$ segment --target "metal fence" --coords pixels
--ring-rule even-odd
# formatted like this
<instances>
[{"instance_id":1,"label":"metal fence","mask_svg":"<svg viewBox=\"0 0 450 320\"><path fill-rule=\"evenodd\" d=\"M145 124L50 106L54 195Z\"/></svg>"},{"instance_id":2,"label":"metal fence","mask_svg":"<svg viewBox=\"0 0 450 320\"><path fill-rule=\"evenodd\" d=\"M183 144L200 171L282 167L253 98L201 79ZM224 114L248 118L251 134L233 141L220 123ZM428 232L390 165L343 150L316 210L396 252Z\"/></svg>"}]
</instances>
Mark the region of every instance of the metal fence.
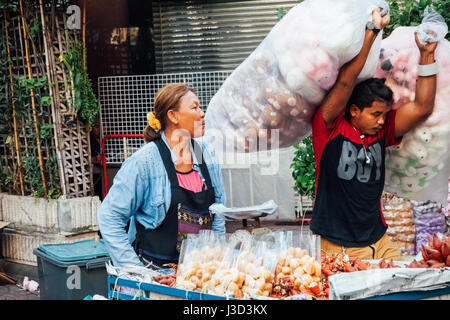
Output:
<instances>
[{"instance_id":1,"label":"metal fence","mask_svg":"<svg viewBox=\"0 0 450 320\"><path fill-rule=\"evenodd\" d=\"M128 137L132 135L137 135L142 133L147 124L146 114L153 109L153 101L158 90L169 83L184 82L197 89L197 95L205 112L210 101L232 71L166 74L104 77L99 78L99 99L102 106L100 116L103 137L110 136L105 141L105 164L120 164L145 143L141 137ZM227 196L227 205L231 207L260 204L265 197L271 197L280 207L278 218L292 218L293 210L301 212L311 208L311 204L307 202L302 204L300 197L293 191L289 165L292 155L288 153L287 159L283 159L286 163L281 164L279 173L271 176L263 177L251 166L236 167L232 165L222 164L223 177ZM240 187L235 183L240 180Z\"/></svg>"},{"instance_id":2,"label":"metal fence","mask_svg":"<svg viewBox=\"0 0 450 320\"><path fill-rule=\"evenodd\" d=\"M197 89L197 95L205 112L211 99L232 71L218 71L214 72L182 73L146 75L101 77L98 79L99 99L102 106L100 114L100 118L103 136L118 134L141 134L147 125L146 114L153 109L154 98L158 90L167 84L184 82ZM105 140L105 159L107 164L120 164L143 144L143 138L113 138Z\"/></svg>"}]
</instances>

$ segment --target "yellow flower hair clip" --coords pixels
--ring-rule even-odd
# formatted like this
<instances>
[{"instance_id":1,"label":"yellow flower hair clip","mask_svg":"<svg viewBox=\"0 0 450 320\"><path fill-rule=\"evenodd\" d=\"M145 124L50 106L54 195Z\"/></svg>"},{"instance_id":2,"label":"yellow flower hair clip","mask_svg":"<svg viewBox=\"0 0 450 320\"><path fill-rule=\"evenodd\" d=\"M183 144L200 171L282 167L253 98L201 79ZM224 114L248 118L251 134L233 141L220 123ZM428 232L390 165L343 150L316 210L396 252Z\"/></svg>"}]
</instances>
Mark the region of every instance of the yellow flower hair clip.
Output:
<instances>
[{"instance_id":1,"label":"yellow flower hair clip","mask_svg":"<svg viewBox=\"0 0 450 320\"><path fill-rule=\"evenodd\" d=\"M147 117L148 125L154 130L160 130L161 128L161 124L160 122L155 116L152 112L148 112L150 113L147 113Z\"/></svg>"}]
</instances>

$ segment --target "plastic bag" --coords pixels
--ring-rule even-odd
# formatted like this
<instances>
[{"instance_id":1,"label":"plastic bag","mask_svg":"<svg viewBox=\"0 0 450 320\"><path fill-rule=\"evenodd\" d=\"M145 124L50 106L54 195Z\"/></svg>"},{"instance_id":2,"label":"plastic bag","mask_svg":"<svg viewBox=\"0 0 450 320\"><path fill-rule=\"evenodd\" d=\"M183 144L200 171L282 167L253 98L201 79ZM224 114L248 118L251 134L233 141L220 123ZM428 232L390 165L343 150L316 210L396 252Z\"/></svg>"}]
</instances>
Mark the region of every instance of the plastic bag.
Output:
<instances>
[{"instance_id":1,"label":"plastic bag","mask_svg":"<svg viewBox=\"0 0 450 320\"><path fill-rule=\"evenodd\" d=\"M224 218L243 219L247 219L259 217L267 215L273 215L277 210L278 206L273 200L269 200L260 205L252 206L240 207L226 208L223 204L219 204L215 203L209 207L210 211Z\"/></svg>"},{"instance_id":2,"label":"plastic bag","mask_svg":"<svg viewBox=\"0 0 450 320\"><path fill-rule=\"evenodd\" d=\"M189 233L187 239L183 240L180 254L180 258L177 271L176 287L194 291L201 291L211 279L222 262L226 254L223 244L227 242L227 236L222 234L218 234L208 230L200 231L198 235Z\"/></svg>"},{"instance_id":3,"label":"plastic bag","mask_svg":"<svg viewBox=\"0 0 450 320\"><path fill-rule=\"evenodd\" d=\"M313 235L309 232L285 231L274 232L267 230L250 234L247 230L237 230L234 234L220 235L210 231L202 231L197 235L189 236L183 241L177 275L176 287L191 290L203 292L215 295L247 299L261 299L272 298L274 285L287 289L283 297L292 296L291 290L295 290L294 281L297 280L297 290L303 290L312 285L317 288L320 278L320 237ZM294 273L294 262L298 272L298 279ZM280 261L280 256L284 256L284 260ZM281 277L283 271L287 272Z\"/></svg>"},{"instance_id":4,"label":"plastic bag","mask_svg":"<svg viewBox=\"0 0 450 320\"><path fill-rule=\"evenodd\" d=\"M205 289L208 293L221 296L227 295L230 296L235 296L242 286L245 280L245 276L243 272L238 269L237 257L247 246L240 240L231 236L228 241L222 244L223 248L225 248L223 258L211 278L212 279L205 284Z\"/></svg>"},{"instance_id":5,"label":"plastic bag","mask_svg":"<svg viewBox=\"0 0 450 320\"><path fill-rule=\"evenodd\" d=\"M445 37L448 32L448 27L443 17L432 8L430 6L426 6L424 13L424 17L421 23L417 29L418 36L418 40L423 44L435 42L440 41Z\"/></svg>"},{"instance_id":6,"label":"plastic bag","mask_svg":"<svg viewBox=\"0 0 450 320\"><path fill-rule=\"evenodd\" d=\"M439 234L444 234L446 230L446 225L445 216L440 205L434 202L428 201L426 202L416 202L414 209L415 219L416 234L415 243L415 253L418 254L420 250L422 244L428 245L429 237L432 237L434 233Z\"/></svg>"},{"instance_id":7,"label":"plastic bag","mask_svg":"<svg viewBox=\"0 0 450 320\"><path fill-rule=\"evenodd\" d=\"M275 233L279 244L279 250L275 274L274 293L282 296L286 295L286 290L295 290L299 293L307 289L315 288L320 291L320 278L321 274L320 251L320 237L307 232L290 231L282 231Z\"/></svg>"},{"instance_id":8,"label":"plastic bag","mask_svg":"<svg viewBox=\"0 0 450 320\"><path fill-rule=\"evenodd\" d=\"M447 183L450 170L449 160L450 152L449 146L450 134L450 42L443 38L439 43L435 52L435 57L439 67L439 71L437 75L437 89L434 110L430 117L423 123L404 135L401 146L388 148L386 152L386 180L385 191L395 194L401 197L420 201L431 200L443 203L447 198ZM375 77L386 78L386 84L392 89L394 101L393 109L397 109L402 105L414 99L417 76L417 67L420 54L414 39L414 32L418 29L414 27L397 27L390 36L382 41L380 59Z\"/></svg>"},{"instance_id":9,"label":"plastic bag","mask_svg":"<svg viewBox=\"0 0 450 320\"><path fill-rule=\"evenodd\" d=\"M383 14L390 9L385 1L377 0L353 0L343 1L321 0L305 0L293 8L278 22L255 50L234 70L211 100L206 115L206 136L210 138L219 152L226 151L252 152L290 146L307 136L311 130L311 119L317 106L321 103L326 93L335 83L340 67L357 55L363 44L366 22L372 18L372 11L380 7ZM376 70L382 34L380 33L372 47L365 65L357 81L372 77Z\"/></svg>"},{"instance_id":10,"label":"plastic bag","mask_svg":"<svg viewBox=\"0 0 450 320\"><path fill-rule=\"evenodd\" d=\"M263 241L253 239L251 247L243 250L237 259L237 264L240 271L244 273L245 277L245 280L241 289L244 296L248 297L261 296L268 297L272 289L272 282L274 275L276 260L276 252L273 244Z\"/></svg>"},{"instance_id":11,"label":"plastic bag","mask_svg":"<svg viewBox=\"0 0 450 320\"><path fill-rule=\"evenodd\" d=\"M391 241L395 242L402 255L415 255L415 239L416 233L414 215L411 202L405 199L397 197L391 194L383 193L383 214L385 221L388 226L387 233Z\"/></svg>"}]
</instances>

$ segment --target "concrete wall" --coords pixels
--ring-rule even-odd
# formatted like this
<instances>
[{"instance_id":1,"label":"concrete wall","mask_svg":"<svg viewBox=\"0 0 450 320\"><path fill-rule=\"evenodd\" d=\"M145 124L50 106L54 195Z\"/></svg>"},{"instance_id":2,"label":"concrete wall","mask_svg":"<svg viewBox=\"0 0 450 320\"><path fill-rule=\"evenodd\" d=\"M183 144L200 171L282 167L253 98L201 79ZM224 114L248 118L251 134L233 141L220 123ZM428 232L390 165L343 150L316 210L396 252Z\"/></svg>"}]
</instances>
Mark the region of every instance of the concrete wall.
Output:
<instances>
[{"instance_id":1,"label":"concrete wall","mask_svg":"<svg viewBox=\"0 0 450 320\"><path fill-rule=\"evenodd\" d=\"M50 200L25 196L19 196L0 193L0 221L6 221L11 223L1 231L1 254L5 260L28 265L37 265L37 260L32 251L42 244L49 244L70 243L82 240L98 240L98 232L97 211L101 203L98 197L86 197L71 199Z\"/></svg>"}]
</instances>

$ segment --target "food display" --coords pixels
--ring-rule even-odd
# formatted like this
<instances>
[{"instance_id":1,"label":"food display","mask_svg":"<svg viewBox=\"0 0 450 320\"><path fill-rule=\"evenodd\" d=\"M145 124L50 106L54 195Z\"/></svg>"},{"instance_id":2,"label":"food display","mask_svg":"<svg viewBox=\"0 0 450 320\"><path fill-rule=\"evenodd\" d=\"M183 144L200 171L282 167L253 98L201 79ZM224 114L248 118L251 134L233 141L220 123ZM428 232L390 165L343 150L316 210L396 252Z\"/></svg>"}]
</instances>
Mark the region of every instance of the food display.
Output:
<instances>
[{"instance_id":1,"label":"food display","mask_svg":"<svg viewBox=\"0 0 450 320\"><path fill-rule=\"evenodd\" d=\"M396 265L392 260L388 261L384 259L382 259L376 263L362 260L357 257L350 258L346 255L342 253L334 254L330 256L322 254L321 261L321 266L322 274L321 281L323 290L316 296L323 298L329 298L329 286L328 277L332 276L336 274L346 272L346 273L351 272L362 271L374 269L399 268L400 266Z\"/></svg>"},{"instance_id":2,"label":"food display","mask_svg":"<svg viewBox=\"0 0 450 320\"><path fill-rule=\"evenodd\" d=\"M416 234L415 243L415 252L416 254L420 252L422 244L426 244L429 239L429 237L436 233L444 234L446 230L446 224L445 217L442 206L435 202L430 201L422 202L412 201L413 206L414 204L413 210L415 217Z\"/></svg>"},{"instance_id":3,"label":"food display","mask_svg":"<svg viewBox=\"0 0 450 320\"><path fill-rule=\"evenodd\" d=\"M382 201L383 205L383 210L382 210L385 221L388 226L387 233L391 241L393 241L398 247L402 255L409 255L411 256L415 254L415 241L416 235L415 218L412 203L406 199L401 198L389 193L383 193Z\"/></svg>"},{"instance_id":4,"label":"food display","mask_svg":"<svg viewBox=\"0 0 450 320\"><path fill-rule=\"evenodd\" d=\"M171 274L169 275L163 275L153 276L152 280L160 284L170 286L168 287L172 287L175 285L176 281L176 275Z\"/></svg>"},{"instance_id":5,"label":"food display","mask_svg":"<svg viewBox=\"0 0 450 320\"><path fill-rule=\"evenodd\" d=\"M219 239L213 232L201 232L198 236L192 235L183 242L183 254L178 265L176 287L189 290L205 292L211 294L239 298L258 297L280 298L301 294L319 293L321 272L320 263L320 242L318 237L309 233L289 231L277 231L257 237L253 237L247 232L248 236L238 238L231 235Z\"/></svg>"},{"instance_id":6,"label":"food display","mask_svg":"<svg viewBox=\"0 0 450 320\"><path fill-rule=\"evenodd\" d=\"M212 295L238 299L304 299L325 300L330 298L330 278L337 274L363 271L368 272L372 270L401 268L402 271L411 268L442 269L447 271L450 266L450 236L434 234L428 238L428 242L421 246L421 259L415 259L408 263L384 259L376 260L362 260L357 257L349 257L343 253L328 255L320 251L320 238L308 232L290 231L248 232L240 229L235 234L218 235L210 231L202 231L197 235L190 234L183 242L179 264L165 265L173 270L173 274L163 274L153 277L154 282L165 286ZM371 277L370 272L364 276Z\"/></svg>"},{"instance_id":7,"label":"food display","mask_svg":"<svg viewBox=\"0 0 450 320\"><path fill-rule=\"evenodd\" d=\"M418 261L414 260L410 263L409 267L424 268L439 268L450 267L450 236L443 235L441 239L436 233L428 238L428 244L421 244L420 250L422 254L423 260Z\"/></svg>"}]
</instances>

